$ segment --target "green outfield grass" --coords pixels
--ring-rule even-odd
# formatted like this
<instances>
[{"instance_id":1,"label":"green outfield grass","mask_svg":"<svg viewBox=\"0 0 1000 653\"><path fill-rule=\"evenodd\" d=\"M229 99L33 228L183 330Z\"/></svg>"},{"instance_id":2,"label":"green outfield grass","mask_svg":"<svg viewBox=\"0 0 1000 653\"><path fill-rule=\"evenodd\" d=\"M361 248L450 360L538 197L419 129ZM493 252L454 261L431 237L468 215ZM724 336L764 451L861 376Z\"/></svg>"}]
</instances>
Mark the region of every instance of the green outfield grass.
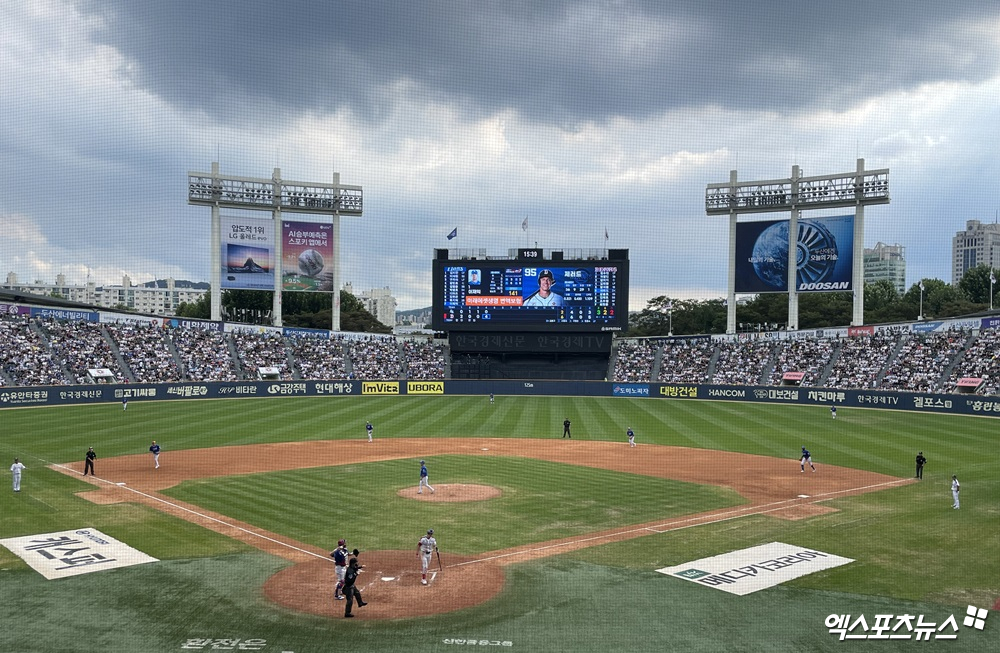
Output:
<instances>
[{"instance_id":1,"label":"green outfield grass","mask_svg":"<svg viewBox=\"0 0 1000 653\"><path fill-rule=\"evenodd\" d=\"M451 638L511 641L519 651L664 650L909 650L915 647L968 651L1000 650L995 612L982 632L962 628L956 642L838 642L822 622L831 613L956 615L960 623L967 604L989 607L1000 597L1000 461L996 420L842 408L834 421L825 408L674 400L555 397L498 397L493 407L485 397L344 397L165 402L112 405L0 411L0 462L19 456L27 466L20 495L0 488L0 538L92 526L160 559L160 563L48 582L0 546L0 651L175 651L190 637L266 638L268 651L437 651L468 647L442 643ZM833 464L907 477L918 449L930 459L922 483L827 503L839 511L793 522L759 515L586 549L508 568L506 589L491 602L460 613L400 621L347 623L287 612L266 602L259 587L284 562L225 537L138 505L97 506L73 495L92 486L44 467L47 463L79 461L89 445L102 457L145 452L151 438L172 450L283 441L364 438L364 420L373 421L376 437L504 437L559 438L565 417L572 419L574 440L625 440L625 428L634 427L638 443L698 447L796 459L801 445L809 448L818 467ZM468 554L733 504L738 499L720 489L527 459L439 456L432 471L437 482L478 482L503 488L503 498L459 507L396 500L395 490L412 484L412 460L203 480L173 488L171 495L317 546L327 546L345 520L375 548L409 548L412 535L433 524L454 551ZM654 569L772 541L787 542L853 558L856 562L748 596L735 597L656 573ZM948 484L953 472L963 481L963 509L953 512Z\"/></svg>"}]
</instances>

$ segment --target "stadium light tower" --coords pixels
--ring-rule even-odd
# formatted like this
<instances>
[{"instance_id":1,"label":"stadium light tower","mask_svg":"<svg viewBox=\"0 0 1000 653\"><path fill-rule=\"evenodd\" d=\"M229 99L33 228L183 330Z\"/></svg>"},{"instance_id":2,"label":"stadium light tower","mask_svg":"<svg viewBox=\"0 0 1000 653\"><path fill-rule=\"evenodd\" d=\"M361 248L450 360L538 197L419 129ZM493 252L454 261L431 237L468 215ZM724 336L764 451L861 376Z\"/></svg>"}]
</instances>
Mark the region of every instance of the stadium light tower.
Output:
<instances>
[{"instance_id":1,"label":"stadium light tower","mask_svg":"<svg viewBox=\"0 0 1000 653\"><path fill-rule=\"evenodd\" d=\"M736 311L737 217L741 214L787 211L791 214L788 225L787 261L783 266L787 275L787 286L789 297L788 330L798 330L798 272L803 254L798 222L803 210L846 208L854 208L851 282L854 292L852 326L864 324L864 267L863 262L864 240L864 206L889 203L888 169L864 170L864 159L858 158L855 172L802 178L798 165L793 166L791 178L773 180L738 182L737 170L731 170L729 182L709 184L706 189L705 206L707 215L728 215L730 220L729 241L729 265L727 303L727 333L736 333Z\"/></svg>"},{"instance_id":2,"label":"stadium light tower","mask_svg":"<svg viewBox=\"0 0 1000 653\"><path fill-rule=\"evenodd\" d=\"M309 214L315 216L332 216L332 239L333 257L330 283L332 288L332 330L340 331L340 216L362 216L363 195L361 186L341 185L339 173L333 172L333 182L328 184L282 180L280 169L275 167L271 178L259 178L220 176L218 163L213 161L211 173L188 172L188 204L208 206L212 209L211 220L211 320L221 321L222 254L221 209L233 209L269 212L273 220L274 278L273 325L282 326L281 300L282 288L282 213ZM267 234L260 234L262 241L271 242Z\"/></svg>"}]
</instances>

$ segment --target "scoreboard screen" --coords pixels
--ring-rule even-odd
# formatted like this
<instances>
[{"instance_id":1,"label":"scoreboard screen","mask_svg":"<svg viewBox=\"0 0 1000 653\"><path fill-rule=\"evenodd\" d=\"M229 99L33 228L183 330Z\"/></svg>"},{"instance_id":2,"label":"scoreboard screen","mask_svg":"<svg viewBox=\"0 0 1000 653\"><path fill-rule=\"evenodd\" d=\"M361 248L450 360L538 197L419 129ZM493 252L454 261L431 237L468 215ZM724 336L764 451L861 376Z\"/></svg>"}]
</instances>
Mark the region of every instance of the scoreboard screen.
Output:
<instances>
[{"instance_id":1,"label":"scoreboard screen","mask_svg":"<svg viewBox=\"0 0 1000 653\"><path fill-rule=\"evenodd\" d=\"M444 331L623 331L627 326L628 288L628 261L460 260L433 260L433 310L432 329Z\"/></svg>"}]
</instances>

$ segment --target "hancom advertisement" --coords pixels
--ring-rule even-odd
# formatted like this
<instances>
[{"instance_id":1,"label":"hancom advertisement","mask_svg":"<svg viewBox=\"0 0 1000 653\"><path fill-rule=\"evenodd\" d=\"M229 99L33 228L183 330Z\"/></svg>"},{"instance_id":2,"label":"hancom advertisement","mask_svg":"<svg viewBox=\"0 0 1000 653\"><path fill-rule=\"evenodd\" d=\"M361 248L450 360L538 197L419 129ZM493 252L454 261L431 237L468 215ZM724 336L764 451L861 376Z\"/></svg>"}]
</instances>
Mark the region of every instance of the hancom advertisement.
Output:
<instances>
[{"instance_id":1,"label":"hancom advertisement","mask_svg":"<svg viewBox=\"0 0 1000 653\"><path fill-rule=\"evenodd\" d=\"M282 289L286 291L333 292L333 225L310 222L296 222L282 221Z\"/></svg>"},{"instance_id":2,"label":"hancom advertisement","mask_svg":"<svg viewBox=\"0 0 1000 653\"><path fill-rule=\"evenodd\" d=\"M796 264L797 292L851 291L852 287L854 215L847 215L798 220ZM787 275L789 220L737 223L736 232L735 293L788 292Z\"/></svg>"},{"instance_id":3,"label":"hancom advertisement","mask_svg":"<svg viewBox=\"0 0 1000 653\"><path fill-rule=\"evenodd\" d=\"M251 218L223 216L221 220L221 289L274 290L274 228L272 219Z\"/></svg>"}]
</instances>

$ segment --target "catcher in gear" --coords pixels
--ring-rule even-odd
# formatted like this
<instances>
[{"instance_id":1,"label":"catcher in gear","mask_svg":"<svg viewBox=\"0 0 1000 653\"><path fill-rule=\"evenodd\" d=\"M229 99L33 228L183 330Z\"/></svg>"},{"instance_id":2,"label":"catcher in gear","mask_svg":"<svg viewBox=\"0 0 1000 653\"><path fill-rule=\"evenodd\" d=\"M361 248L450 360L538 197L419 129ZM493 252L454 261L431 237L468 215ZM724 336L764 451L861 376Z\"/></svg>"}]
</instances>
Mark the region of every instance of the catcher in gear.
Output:
<instances>
[{"instance_id":1,"label":"catcher in gear","mask_svg":"<svg viewBox=\"0 0 1000 653\"><path fill-rule=\"evenodd\" d=\"M421 562L422 574L421 585L427 585L427 570L430 564L432 554L438 550L436 539L434 537L434 529L428 529L427 534L419 540L417 547L417 555Z\"/></svg>"},{"instance_id":2,"label":"catcher in gear","mask_svg":"<svg viewBox=\"0 0 1000 653\"><path fill-rule=\"evenodd\" d=\"M337 581L335 587L334 596L335 600L342 600L346 597L342 594L348 561L348 551L346 547L346 540L339 539L337 548L329 555L334 559L336 579Z\"/></svg>"}]
</instances>

